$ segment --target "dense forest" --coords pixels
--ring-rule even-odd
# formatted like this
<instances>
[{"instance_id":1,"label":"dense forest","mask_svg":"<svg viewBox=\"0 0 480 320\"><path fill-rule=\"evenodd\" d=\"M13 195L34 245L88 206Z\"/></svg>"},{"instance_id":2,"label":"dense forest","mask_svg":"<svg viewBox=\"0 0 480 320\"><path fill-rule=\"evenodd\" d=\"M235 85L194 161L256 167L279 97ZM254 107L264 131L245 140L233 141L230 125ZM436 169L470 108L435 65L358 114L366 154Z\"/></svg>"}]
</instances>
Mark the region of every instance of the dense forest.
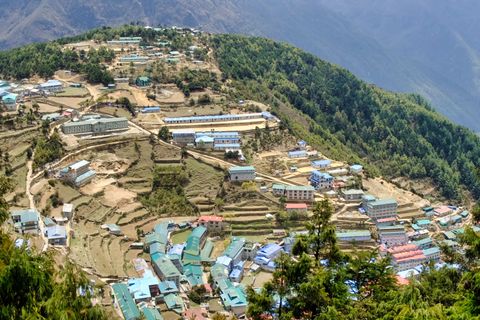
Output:
<instances>
[{"instance_id":1,"label":"dense forest","mask_svg":"<svg viewBox=\"0 0 480 320\"><path fill-rule=\"evenodd\" d=\"M299 237L292 248L292 256L284 254L279 257L276 262L277 267L271 281L266 283L260 291L247 289L249 303L247 315L253 319L301 319L374 320L378 319L413 320L480 319L480 236L468 228L461 241L467 247L465 257L458 256L452 252L445 252L449 263L439 268L432 264L424 266L423 272L417 277L410 279L408 284L399 285L387 257L379 260L377 252L362 252L352 255L346 254L339 250L335 233L335 228L329 221L334 209L327 199L316 203L313 215L307 225L308 234Z\"/></svg>"},{"instance_id":2,"label":"dense forest","mask_svg":"<svg viewBox=\"0 0 480 320\"><path fill-rule=\"evenodd\" d=\"M224 78L233 79L232 95L240 99L250 98L270 103L275 111L288 125L293 132L332 157L364 164L371 174L379 173L387 177L405 176L413 179L422 178L431 178L446 198L461 198L461 187L466 187L476 198L480 198L480 181L477 171L480 161L480 139L472 132L451 122L434 111L421 96L391 93L365 83L346 70L323 61L308 53L288 45L261 38L256 38L233 35L214 35L211 40ZM292 107L301 111L309 119L307 127L295 120L290 111Z\"/></svg>"}]
</instances>

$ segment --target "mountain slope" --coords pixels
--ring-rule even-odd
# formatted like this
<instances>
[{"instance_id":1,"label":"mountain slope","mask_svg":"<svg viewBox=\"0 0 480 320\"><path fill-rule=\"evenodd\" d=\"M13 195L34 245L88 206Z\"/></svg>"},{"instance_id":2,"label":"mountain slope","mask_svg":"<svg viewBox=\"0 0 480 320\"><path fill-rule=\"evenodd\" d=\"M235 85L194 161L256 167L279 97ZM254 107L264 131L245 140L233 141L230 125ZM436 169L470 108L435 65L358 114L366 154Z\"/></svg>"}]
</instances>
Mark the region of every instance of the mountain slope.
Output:
<instances>
[{"instance_id":1,"label":"mountain slope","mask_svg":"<svg viewBox=\"0 0 480 320\"><path fill-rule=\"evenodd\" d=\"M480 139L468 130L456 125L432 110L421 96L391 93L366 84L344 69L334 66L296 48L260 38L247 38L229 35L214 36L214 45L221 70L230 78L234 78L238 97L254 98L271 104L274 109L297 135L333 157L350 161L362 161L372 170L379 169L382 174L388 177L431 178L440 188L442 193L449 198L459 198L459 185L465 185L476 197L480 196L480 180L475 170L480 166ZM301 123L291 109L300 110L307 120Z\"/></svg>"},{"instance_id":2,"label":"mountain slope","mask_svg":"<svg viewBox=\"0 0 480 320\"><path fill-rule=\"evenodd\" d=\"M150 25L162 24L201 27L205 30L220 33L239 33L264 36L278 40L289 42L331 62L344 66L363 79L390 90L419 93L428 98L439 111L454 121L480 132L480 115L478 108L480 101L480 46L477 39L479 4L473 0L467 0L461 3L451 0L444 1L440 4L433 0L423 1L389 1L343 0L339 1L317 0L240 0L236 1L216 0L106 0L102 1L88 0L20 0L3 4L0 19L0 49L35 41L41 41L79 33L87 29L103 25L117 25L137 21Z\"/></svg>"}]
</instances>

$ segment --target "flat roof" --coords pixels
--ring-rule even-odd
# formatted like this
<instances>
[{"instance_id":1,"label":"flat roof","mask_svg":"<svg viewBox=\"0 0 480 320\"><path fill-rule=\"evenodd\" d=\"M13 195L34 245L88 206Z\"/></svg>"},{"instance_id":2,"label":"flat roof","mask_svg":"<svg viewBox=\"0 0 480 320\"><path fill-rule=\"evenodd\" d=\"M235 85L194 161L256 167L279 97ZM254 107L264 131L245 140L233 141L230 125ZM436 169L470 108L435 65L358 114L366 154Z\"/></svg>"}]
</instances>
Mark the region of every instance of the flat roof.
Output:
<instances>
[{"instance_id":1,"label":"flat roof","mask_svg":"<svg viewBox=\"0 0 480 320\"><path fill-rule=\"evenodd\" d=\"M235 172L240 172L255 171L255 167L251 166L236 166L229 168L229 170L230 173Z\"/></svg>"},{"instance_id":2,"label":"flat roof","mask_svg":"<svg viewBox=\"0 0 480 320\"><path fill-rule=\"evenodd\" d=\"M362 194L363 196L364 192L365 191L358 189L346 189L348 190L343 189L342 192L343 194L348 195L357 195Z\"/></svg>"},{"instance_id":3,"label":"flat roof","mask_svg":"<svg viewBox=\"0 0 480 320\"><path fill-rule=\"evenodd\" d=\"M393 204L397 205L397 201L394 199L380 199L369 203L369 205L375 206L378 205L393 205Z\"/></svg>"},{"instance_id":4,"label":"flat roof","mask_svg":"<svg viewBox=\"0 0 480 320\"><path fill-rule=\"evenodd\" d=\"M285 190L290 191L315 191L315 188L311 186L287 186L286 185Z\"/></svg>"},{"instance_id":5,"label":"flat roof","mask_svg":"<svg viewBox=\"0 0 480 320\"><path fill-rule=\"evenodd\" d=\"M78 161L73 163L69 165L68 164L68 168L72 170L76 170L84 166L86 166L90 164L90 162L86 160L80 160Z\"/></svg>"},{"instance_id":6,"label":"flat roof","mask_svg":"<svg viewBox=\"0 0 480 320\"><path fill-rule=\"evenodd\" d=\"M260 113L248 113L246 114L239 114L217 115L210 115L198 116L176 117L168 117L164 118L165 123L166 122L173 121L198 121L210 119L216 119L220 120L234 118L238 118L253 117L258 116L256 117L260 117L263 115Z\"/></svg>"},{"instance_id":7,"label":"flat roof","mask_svg":"<svg viewBox=\"0 0 480 320\"><path fill-rule=\"evenodd\" d=\"M285 206L286 209L307 209L308 207L306 203L286 203Z\"/></svg>"},{"instance_id":8,"label":"flat roof","mask_svg":"<svg viewBox=\"0 0 480 320\"><path fill-rule=\"evenodd\" d=\"M348 230L350 231L346 231L336 232L336 236L339 238L346 237L371 237L371 234L369 230Z\"/></svg>"}]
</instances>

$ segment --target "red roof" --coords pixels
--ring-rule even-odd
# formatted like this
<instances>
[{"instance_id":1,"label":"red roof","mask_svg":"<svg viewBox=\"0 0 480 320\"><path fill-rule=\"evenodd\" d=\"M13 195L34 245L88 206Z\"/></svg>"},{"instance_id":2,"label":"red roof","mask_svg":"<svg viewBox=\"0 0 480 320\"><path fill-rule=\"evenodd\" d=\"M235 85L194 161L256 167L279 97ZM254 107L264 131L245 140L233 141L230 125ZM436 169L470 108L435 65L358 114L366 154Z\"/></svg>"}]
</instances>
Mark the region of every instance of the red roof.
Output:
<instances>
[{"instance_id":1,"label":"red roof","mask_svg":"<svg viewBox=\"0 0 480 320\"><path fill-rule=\"evenodd\" d=\"M407 244L405 245L397 246L387 249L388 252L392 254L395 254L405 252L418 250L418 247L414 244Z\"/></svg>"},{"instance_id":2,"label":"red roof","mask_svg":"<svg viewBox=\"0 0 480 320\"><path fill-rule=\"evenodd\" d=\"M397 217L395 216L396 217L391 217L379 219L376 221L379 223L388 222L392 222L397 221Z\"/></svg>"},{"instance_id":3,"label":"red roof","mask_svg":"<svg viewBox=\"0 0 480 320\"><path fill-rule=\"evenodd\" d=\"M397 275L396 278L398 284L401 285L407 285L411 282L407 279L403 278L402 277Z\"/></svg>"},{"instance_id":4,"label":"red roof","mask_svg":"<svg viewBox=\"0 0 480 320\"><path fill-rule=\"evenodd\" d=\"M308 207L306 203L287 203L286 205L285 203L285 208L288 209L307 209Z\"/></svg>"},{"instance_id":5,"label":"red roof","mask_svg":"<svg viewBox=\"0 0 480 320\"><path fill-rule=\"evenodd\" d=\"M219 222L223 221L223 217L221 216L210 215L208 216L201 216L198 220L198 222Z\"/></svg>"}]
</instances>

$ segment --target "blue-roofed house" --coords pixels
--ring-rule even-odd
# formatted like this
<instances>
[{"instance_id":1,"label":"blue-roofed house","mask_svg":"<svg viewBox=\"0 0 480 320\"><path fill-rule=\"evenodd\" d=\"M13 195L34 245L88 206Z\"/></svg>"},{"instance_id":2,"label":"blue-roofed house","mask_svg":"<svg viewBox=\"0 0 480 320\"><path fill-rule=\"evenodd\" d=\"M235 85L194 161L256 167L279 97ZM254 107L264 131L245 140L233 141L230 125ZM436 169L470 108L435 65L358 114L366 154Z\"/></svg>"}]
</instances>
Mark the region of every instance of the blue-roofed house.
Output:
<instances>
[{"instance_id":1,"label":"blue-roofed house","mask_svg":"<svg viewBox=\"0 0 480 320\"><path fill-rule=\"evenodd\" d=\"M268 260L272 260L276 258L282 251L282 247L279 245L275 243L269 243L260 248L257 252L257 256L255 258L255 263L258 257L259 258L265 258Z\"/></svg>"},{"instance_id":2,"label":"blue-roofed house","mask_svg":"<svg viewBox=\"0 0 480 320\"><path fill-rule=\"evenodd\" d=\"M54 92L59 92L63 90L63 83L57 80L48 80L48 81L39 85L39 89L43 91Z\"/></svg>"},{"instance_id":3,"label":"blue-roofed house","mask_svg":"<svg viewBox=\"0 0 480 320\"><path fill-rule=\"evenodd\" d=\"M67 237L66 226L55 225L53 226L47 227L46 231L46 235L48 240L48 243L52 245L66 245L67 241Z\"/></svg>"},{"instance_id":4,"label":"blue-roofed house","mask_svg":"<svg viewBox=\"0 0 480 320\"><path fill-rule=\"evenodd\" d=\"M39 230L39 213L34 209L27 209L25 210L19 210L11 212L11 217L14 224L15 230L22 233L37 233Z\"/></svg>"},{"instance_id":5,"label":"blue-roofed house","mask_svg":"<svg viewBox=\"0 0 480 320\"><path fill-rule=\"evenodd\" d=\"M18 95L13 93L7 93L7 94L2 96L2 102L8 111L15 111L17 106L17 99Z\"/></svg>"},{"instance_id":6,"label":"blue-roofed house","mask_svg":"<svg viewBox=\"0 0 480 320\"><path fill-rule=\"evenodd\" d=\"M120 309L122 313L125 320L136 320L140 319L141 315L139 310L135 302L129 292L127 284L122 283L116 283L112 285L112 289L114 294L115 299L115 303Z\"/></svg>"},{"instance_id":7,"label":"blue-roofed house","mask_svg":"<svg viewBox=\"0 0 480 320\"><path fill-rule=\"evenodd\" d=\"M160 292L159 286L161 281L154 275L152 271L147 269L144 273L142 278L130 278L127 282L128 289L137 304L138 303L144 301L149 301L153 298L159 296Z\"/></svg>"},{"instance_id":8,"label":"blue-roofed house","mask_svg":"<svg viewBox=\"0 0 480 320\"><path fill-rule=\"evenodd\" d=\"M328 159L323 159L321 160L315 160L311 162L312 167L322 169L328 168L331 165L332 161Z\"/></svg>"},{"instance_id":9,"label":"blue-roofed house","mask_svg":"<svg viewBox=\"0 0 480 320\"><path fill-rule=\"evenodd\" d=\"M236 282L240 282L243 276L244 268L245 261L239 261L238 263L234 264L233 268L229 275L229 279L232 281Z\"/></svg>"},{"instance_id":10,"label":"blue-roofed house","mask_svg":"<svg viewBox=\"0 0 480 320\"><path fill-rule=\"evenodd\" d=\"M292 159L300 158L304 158L308 156L307 153L307 151L303 150L293 150L288 152L288 157Z\"/></svg>"},{"instance_id":11,"label":"blue-roofed house","mask_svg":"<svg viewBox=\"0 0 480 320\"><path fill-rule=\"evenodd\" d=\"M235 166L228 169L229 173L230 181L240 181L238 182L247 181L251 181L255 180L256 175L256 171L254 167L252 166Z\"/></svg>"},{"instance_id":12,"label":"blue-roofed house","mask_svg":"<svg viewBox=\"0 0 480 320\"><path fill-rule=\"evenodd\" d=\"M350 166L350 172L354 174L361 174L363 171L363 166L362 166L358 164L355 164Z\"/></svg>"},{"instance_id":13,"label":"blue-roofed house","mask_svg":"<svg viewBox=\"0 0 480 320\"><path fill-rule=\"evenodd\" d=\"M159 290L161 294L166 295L173 293L175 293L174 294L179 292L179 290L175 282L171 281L163 281L159 283Z\"/></svg>"},{"instance_id":14,"label":"blue-roofed house","mask_svg":"<svg viewBox=\"0 0 480 320\"><path fill-rule=\"evenodd\" d=\"M317 190L322 190L331 189L333 185L334 178L330 174L316 170L312 170L310 177L310 182L313 187Z\"/></svg>"},{"instance_id":15,"label":"blue-roofed house","mask_svg":"<svg viewBox=\"0 0 480 320\"><path fill-rule=\"evenodd\" d=\"M306 149L307 145L307 143L303 140L301 140L297 142L298 147L302 149Z\"/></svg>"}]
</instances>

